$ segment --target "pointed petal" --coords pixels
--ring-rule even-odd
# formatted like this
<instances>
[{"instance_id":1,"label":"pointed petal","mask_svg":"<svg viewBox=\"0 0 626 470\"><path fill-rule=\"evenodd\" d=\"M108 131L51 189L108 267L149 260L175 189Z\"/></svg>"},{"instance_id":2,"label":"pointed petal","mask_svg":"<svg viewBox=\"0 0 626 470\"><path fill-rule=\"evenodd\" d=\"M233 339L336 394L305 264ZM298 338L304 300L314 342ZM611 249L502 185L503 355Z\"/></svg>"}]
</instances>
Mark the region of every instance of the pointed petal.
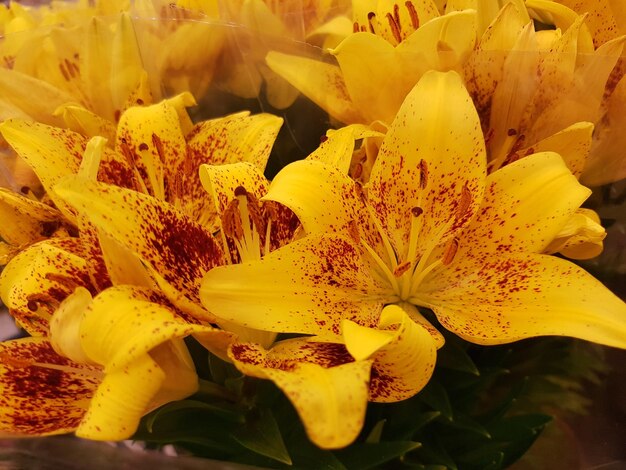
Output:
<instances>
[{"instance_id":1,"label":"pointed petal","mask_svg":"<svg viewBox=\"0 0 626 470\"><path fill-rule=\"evenodd\" d=\"M33 337L0 343L0 435L16 437L17 436L61 434L74 431L82 419L91 397L100 382L98 370L90 366L75 363L58 355L47 340Z\"/></svg>"},{"instance_id":2,"label":"pointed petal","mask_svg":"<svg viewBox=\"0 0 626 470\"><path fill-rule=\"evenodd\" d=\"M402 305L387 305L383 310L378 327L392 334L392 341L382 347L371 357L374 361L371 374L369 401L389 403L407 399L418 393L429 381L434 370L437 353L437 347L436 340L427 329L412 321Z\"/></svg>"},{"instance_id":3,"label":"pointed petal","mask_svg":"<svg viewBox=\"0 0 626 470\"><path fill-rule=\"evenodd\" d=\"M342 345L331 343L308 343L302 340L293 340L279 343L271 351L264 351L258 345L238 343L232 346L228 354L239 369L246 374L272 380L287 396L293 404L304 424L308 436L318 446L329 449L340 448L350 444L356 439L363 425L367 400L369 372L372 361L354 361Z\"/></svg>"},{"instance_id":4,"label":"pointed petal","mask_svg":"<svg viewBox=\"0 0 626 470\"><path fill-rule=\"evenodd\" d=\"M149 404L158 391L165 379L165 374L155 361L145 354L126 363L120 368L106 374L90 402L89 408L76 431L76 436L93 440L114 441L129 439L137 430L141 417L147 413Z\"/></svg>"},{"instance_id":5,"label":"pointed petal","mask_svg":"<svg viewBox=\"0 0 626 470\"><path fill-rule=\"evenodd\" d=\"M406 98L382 144L370 178L368 193L368 199L401 260L424 253L428 244L438 240L442 242L470 220L479 206L483 191L486 168L486 154L479 120L472 102L458 74L451 72L446 73L428 72ZM409 247L415 208L421 209L422 227L414 246Z\"/></svg>"},{"instance_id":6,"label":"pointed petal","mask_svg":"<svg viewBox=\"0 0 626 470\"><path fill-rule=\"evenodd\" d=\"M74 97L46 82L22 73L16 70L10 70L3 67L0 70L0 94L7 104L2 106L4 111L0 114L0 118L5 119L16 117L23 117L47 124L54 125L62 124L61 119L54 116L54 112L57 107L69 102L75 101ZM6 109L8 104L15 108L15 112L7 113ZM18 110L23 114L16 114Z\"/></svg>"},{"instance_id":7,"label":"pointed petal","mask_svg":"<svg viewBox=\"0 0 626 470\"><path fill-rule=\"evenodd\" d=\"M266 57L266 63L273 71L284 78L302 93L340 122L350 124L348 123L368 122L368 119L361 116L358 106L354 104L348 91L340 68L334 65L308 58L271 51Z\"/></svg>"},{"instance_id":8,"label":"pointed petal","mask_svg":"<svg viewBox=\"0 0 626 470\"><path fill-rule=\"evenodd\" d=\"M580 208L573 214L544 252L548 254L558 252L571 259L590 259L599 255L603 249L603 241L607 234L605 230L600 224L600 219L597 213L589 209Z\"/></svg>"},{"instance_id":9,"label":"pointed petal","mask_svg":"<svg viewBox=\"0 0 626 470\"><path fill-rule=\"evenodd\" d=\"M540 253L548 246L591 192L577 182L558 154L550 152L544 152L529 156L502 168L488 176L484 199L479 212L463 231L459 238L459 247L456 255L459 259L474 256L477 252L484 253L529 252Z\"/></svg>"},{"instance_id":10,"label":"pointed petal","mask_svg":"<svg viewBox=\"0 0 626 470\"><path fill-rule=\"evenodd\" d=\"M195 126L187 137L188 141L188 153L184 168L177 170L183 174L183 204L188 213L194 216L196 220L202 223L215 224L214 218L215 210L212 203L206 199L206 191L203 187L198 176L198 169L202 164L215 165L241 163L245 162L254 165L260 172L264 171L274 143L283 121L281 118L265 113L250 116L246 113L240 113L222 118L201 122ZM249 191L254 191L250 186Z\"/></svg>"},{"instance_id":11,"label":"pointed petal","mask_svg":"<svg viewBox=\"0 0 626 470\"><path fill-rule=\"evenodd\" d=\"M322 142L318 148L307 157L307 160L317 160L336 168L347 174L349 170L355 147L355 141L361 139L375 137L384 137L382 133L374 130L362 124L355 124L343 127L335 131L331 130L327 131L327 138Z\"/></svg>"},{"instance_id":12,"label":"pointed petal","mask_svg":"<svg viewBox=\"0 0 626 470\"><path fill-rule=\"evenodd\" d=\"M579 267L565 260L546 255L524 254L511 254L499 256L468 258L440 272L436 277L421 286L420 300L433 309L442 325L468 341L485 345L506 343L529 337L548 335L570 336L614 347L626 348L626 305L598 281Z\"/></svg>"},{"instance_id":13,"label":"pointed petal","mask_svg":"<svg viewBox=\"0 0 626 470\"><path fill-rule=\"evenodd\" d=\"M402 65L393 46L380 37L369 33L356 33L349 36L335 49L331 51L339 63L347 91L354 105L362 115L366 124L378 120L388 123L392 121L404 98L415 82L406 81Z\"/></svg>"},{"instance_id":14,"label":"pointed petal","mask_svg":"<svg viewBox=\"0 0 626 470\"><path fill-rule=\"evenodd\" d=\"M92 289L87 266L88 262L80 240L71 238L54 238L32 245L14 257L4 269L0 277L0 296L18 323L33 335L47 335L49 317L64 299L78 286Z\"/></svg>"},{"instance_id":15,"label":"pointed petal","mask_svg":"<svg viewBox=\"0 0 626 470\"><path fill-rule=\"evenodd\" d=\"M94 225L141 258L158 276L159 285L175 304L184 310L199 304L198 289L202 276L213 267L223 264L223 255L219 244L207 230L167 204L148 196L118 187L86 181L76 178L62 182L55 189L57 194L77 211L81 213ZM177 292L182 297L174 297Z\"/></svg>"},{"instance_id":16,"label":"pointed petal","mask_svg":"<svg viewBox=\"0 0 626 470\"><path fill-rule=\"evenodd\" d=\"M519 156L525 156L533 153L546 152L556 152L561 156L570 170L577 178L581 175L586 163L591 147L594 125L589 122L578 122L555 134L544 139L529 147L516 152Z\"/></svg>"},{"instance_id":17,"label":"pointed petal","mask_svg":"<svg viewBox=\"0 0 626 470\"><path fill-rule=\"evenodd\" d=\"M0 219L2 223L0 227L0 236L3 240L15 245L25 245L43 237L51 232L60 221L61 215L57 210L50 206L16 193L11 192L4 188L0 188Z\"/></svg>"},{"instance_id":18,"label":"pointed petal","mask_svg":"<svg viewBox=\"0 0 626 470\"><path fill-rule=\"evenodd\" d=\"M345 238L339 235L322 235L309 236L278 249L258 262L222 267L211 270L202 281L201 298L206 308L220 318L259 330L313 334L335 338L340 332L340 324L343 319L350 319L361 325L375 325L385 296L390 294L382 282L374 279L368 267L361 259L360 252Z\"/></svg>"}]
</instances>

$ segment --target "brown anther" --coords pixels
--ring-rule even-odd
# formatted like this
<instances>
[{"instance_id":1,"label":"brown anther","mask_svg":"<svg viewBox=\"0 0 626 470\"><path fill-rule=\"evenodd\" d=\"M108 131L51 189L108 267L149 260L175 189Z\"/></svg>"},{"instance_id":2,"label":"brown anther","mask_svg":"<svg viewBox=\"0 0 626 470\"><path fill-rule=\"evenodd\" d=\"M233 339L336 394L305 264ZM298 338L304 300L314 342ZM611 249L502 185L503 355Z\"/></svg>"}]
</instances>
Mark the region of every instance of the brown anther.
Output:
<instances>
[{"instance_id":1,"label":"brown anther","mask_svg":"<svg viewBox=\"0 0 626 470\"><path fill-rule=\"evenodd\" d=\"M234 195L237 197L242 196L247 196L248 193L247 193L246 189L242 186L237 186L234 191Z\"/></svg>"},{"instance_id":2,"label":"brown anther","mask_svg":"<svg viewBox=\"0 0 626 470\"><path fill-rule=\"evenodd\" d=\"M144 142L142 142L138 147L139 150L141 151L145 151L149 149L149 146Z\"/></svg>"},{"instance_id":3,"label":"brown anther","mask_svg":"<svg viewBox=\"0 0 626 470\"><path fill-rule=\"evenodd\" d=\"M152 136L152 140L153 144L156 149L158 154L161 161L164 162L166 161L162 142L159 136L153 133Z\"/></svg>"},{"instance_id":4,"label":"brown anther","mask_svg":"<svg viewBox=\"0 0 626 470\"><path fill-rule=\"evenodd\" d=\"M422 159L419 164L420 179L419 186L420 184L420 189L425 189L428 183L428 166L426 161Z\"/></svg>"},{"instance_id":5,"label":"brown anther","mask_svg":"<svg viewBox=\"0 0 626 470\"><path fill-rule=\"evenodd\" d=\"M356 244L360 243L360 233L359 231L357 222L355 220L351 220L349 224L348 224L346 228L349 235Z\"/></svg>"},{"instance_id":6,"label":"brown anther","mask_svg":"<svg viewBox=\"0 0 626 470\"><path fill-rule=\"evenodd\" d=\"M20 188L20 192L23 194L28 194L30 192L30 188L27 186L23 186Z\"/></svg>"},{"instance_id":7,"label":"brown anther","mask_svg":"<svg viewBox=\"0 0 626 470\"><path fill-rule=\"evenodd\" d=\"M375 29L373 22L376 18L376 14L373 12L369 12L367 16L369 25L370 32L373 34L375 34L376 27Z\"/></svg>"},{"instance_id":8,"label":"brown anther","mask_svg":"<svg viewBox=\"0 0 626 470\"><path fill-rule=\"evenodd\" d=\"M458 244L458 240L455 238L448 242L445 252L443 256L442 261L443 265L449 265L454 259L458 250L459 245Z\"/></svg>"},{"instance_id":9,"label":"brown anther","mask_svg":"<svg viewBox=\"0 0 626 470\"><path fill-rule=\"evenodd\" d=\"M237 198L230 201L228 207L224 211L221 217L222 223L222 228L226 236L239 240L243 235L243 230L239 210L239 202Z\"/></svg>"},{"instance_id":10,"label":"brown anther","mask_svg":"<svg viewBox=\"0 0 626 470\"><path fill-rule=\"evenodd\" d=\"M412 2L410 1L406 1L405 3L405 7L407 8L411 22L412 25L415 30L419 28L419 18L416 10Z\"/></svg>"},{"instance_id":11,"label":"brown anther","mask_svg":"<svg viewBox=\"0 0 626 470\"><path fill-rule=\"evenodd\" d=\"M354 22L353 25L353 32L356 33L360 31L360 27L358 23L356 22Z\"/></svg>"},{"instance_id":12,"label":"brown anther","mask_svg":"<svg viewBox=\"0 0 626 470\"><path fill-rule=\"evenodd\" d=\"M357 179L361 177L363 173L363 166L361 163L357 163L354 167L352 174L353 178Z\"/></svg>"},{"instance_id":13,"label":"brown anther","mask_svg":"<svg viewBox=\"0 0 626 470\"><path fill-rule=\"evenodd\" d=\"M121 111L119 110L115 110L114 113L114 118L115 122L119 122L121 115Z\"/></svg>"},{"instance_id":14,"label":"brown anther","mask_svg":"<svg viewBox=\"0 0 626 470\"><path fill-rule=\"evenodd\" d=\"M402 42L402 40L400 26L396 21L392 14L387 12L386 17L390 26L391 31L393 35L397 42L398 43Z\"/></svg>"},{"instance_id":15,"label":"brown anther","mask_svg":"<svg viewBox=\"0 0 626 470\"><path fill-rule=\"evenodd\" d=\"M456 215L457 219L461 218L465 215L469 208L472 201L472 196L466 182L462 188L461 197L457 209Z\"/></svg>"},{"instance_id":16,"label":"brown anther","mask_svg":"<svg viewBox=\"0 0 626 470\"><path fill-rule=\"evenodd\" d=\"M367 27L364 25L362 25L361 28L361 32L367 32Z\"/></svg>"},{"instance_id":17,"label":"brown anther","mask_svg":"<svg viewBox=\"0 0 626 470\"><path fill-rule=\"evenodd\" d=\"M141 98L137 98L136 100L136 104L139 105L143 105L144 103L144 102Z\"/></svg>"},{"instance_id":18,"label":"brown anther","mask_svg":"<svg viewBox=\"0 0 626 470\"><path fill-rule=\"evenodd\" d=\"M409 270L411 266L411 262L409 261L404 261L406 262L402 263L395 268L393 273L395 277L400 277Z\"/></svg>"},{"instance_id":19,"label":"brown anther","mask_svg":"<svg viewBox=\"0 0 626 470\"><path fill-rule=\"evenodd\" d=\"M423 213L423 209L419 207L416 206L416 207L411 208L411 212L413 217L418 217Z\"/></svg>"},{"instance_id":20,"label":"brown anther","mask_svg":"<svg viewBox=\"0 0 626 470\"><path fill-rule=\"evenodd\" d=\"M513 128L509 128L507 131L507 135L509 136L513 136L517 135L517 131Z\"/></svg>"},{"instance_id":21,"label":"brown anther","mask_svg":"<svg viewBox=\"0 0 626 470\"><path fill-rule=\"evenodd\" d=\"M61 302L48 294L42 293L37 294L30 294L27 298L27 307L33 312L37 311L41 304L44 304L50 307L56 308ZM32 310L31 307L35 307L35 310Z\"/></svg>"},{"instance_id":22,"label":"brown anther","mask_svg":"<svg viewBox=\"0 0 626 470\"><path fill-rule=\"evenodd\" d=\"M401 28L401 23L400 19L399 8L398 4L394 4L393 11L393 16L395 21L399 28L400 30Z\"/></svg>"},{"instance_id":23,"label":"brown anther","mask_svg":"<svg viewBox=\"0 0 626 470\"><path fill-rule=\"evenodd\" d=\"M36 312L38 309L38 304L36 301L30 300L27 303L27 308L32 312Z\"/></svg>"},{"instance_id":24,"label":"brown anther","mask_svg":"<svg viewBox=\"0 0 626 470\"><path fill-rule=\"evenodd\" d=\"M65 67L65 65L62 61L60 64L59 62L59 69L65 80L68 81L70 80L70 77L68 72Z\"/></svg>"}]
</instances>

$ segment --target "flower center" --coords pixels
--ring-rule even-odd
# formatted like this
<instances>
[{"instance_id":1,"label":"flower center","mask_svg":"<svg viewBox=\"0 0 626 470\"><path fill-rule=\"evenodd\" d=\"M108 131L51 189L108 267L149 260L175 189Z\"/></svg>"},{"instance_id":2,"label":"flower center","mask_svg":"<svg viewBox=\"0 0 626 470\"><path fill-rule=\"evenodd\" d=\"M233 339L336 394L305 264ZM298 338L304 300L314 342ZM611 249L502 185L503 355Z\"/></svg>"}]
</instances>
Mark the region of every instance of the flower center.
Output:
<instances>
[{"instance_id":1,"label":"flower center","mask_svg":"<svg viewBox=\"0 0 626 470\"><path fill-rule=\"evenodd\" d=\"M255 196L240 186L235 189L235 198L231 200L221 218L222 222L222 241L226 252L231 253L232 263L258 261L262 256L270 251L270 241L271 221L270 217L265 217L264 212ZM234 247L239 260L233 254L231 247L231 242Z\"/></svg>"}]
</instances>

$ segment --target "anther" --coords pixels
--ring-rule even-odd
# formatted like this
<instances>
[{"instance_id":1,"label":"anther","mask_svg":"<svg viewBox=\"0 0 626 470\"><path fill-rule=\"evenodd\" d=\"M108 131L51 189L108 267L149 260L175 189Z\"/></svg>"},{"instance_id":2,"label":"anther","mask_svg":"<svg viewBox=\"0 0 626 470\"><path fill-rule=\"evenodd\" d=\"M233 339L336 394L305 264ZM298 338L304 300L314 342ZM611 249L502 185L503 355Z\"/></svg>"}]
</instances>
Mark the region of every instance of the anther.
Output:
<instances>
[{"instance_id":1,"label":"anther","mask_svg":"<svg viewBox=\"0 0 626 470\"><path fill-rule=\"evenodd\" d=\"M159 136L153 133L152 136L152 141L162 162L165 162L165 155L162 142Z\"/></svg>"},{"instance_id":2,"label":"anther","mask_svg":"<svg viewBox=\"0 0 626 470\"><path fill-rule=\"evenodd\" d=\"M346 228L348 233L348 234L353 241L358 244L360 243L360 235L359 231L358 226L355 220L351 220L347 226Z\"/></svg>"},{"instance_id":3,"label":"anther","mask_svg":"<svg viewBox=\"0 0 626 470\"><path fill-rule=\"evenodd\" d=\"M232 199L220 218L222 219L222 227L225 234L232 238L239 239L244 235L239 212L239 201L236 199Z\"/></svg>"},{"instance_id":4,"label":"anther","mask_svg":"<svg viewBox=\"0 0 626 470\"><path fill-rule=\"evenodd\" d=\"M456 216L458 220L463 217L466 213L470 205L472 200L472 196L470 192L466 182L462 188L461 197L459 203L457 207L457 212Z\"/></svg>"},{"instance_id":5,"label":"anther","mask_svg":"<svg viewBox=\"0 0 626 470\"><path fill-rule=\"evenodd\" d=\"M406 0L405 5L408 11L411 22L412 25L415 30L419 28L419 18L416 10L412 2L411 1L407 1Z\"/></svg>"},{"instance_id":6,"label":"anther","mask_svg":"<svg viewBox=\"0 0 626 470\"><path fill-rule=\"evenodd\" d=\"M413 216L414 217L418 217L423 213L423 209L420 207L416 207L418 206L411 208L411 212Z\"/></svg>"},{"instance_id":7,"label":"anther","mask_svg":"<svg viewBox=\"0 0 626 470\"><path fill-rule=\"evenodd\" d=\"M399 12L399 8L398 4L394 4L393 11L393 16L395 21L399 28L400 30L401 25Z\"/></svg>"},{"instance_id":8,"label":"anther","mask_svg":"<svg viewBox=\"0 0 626 470\"><path fill-rule=\"evenodd\" d=\"M453 260L458 250L458 240L454 237L448 244L442 259L442 265L449 265Z\"/></svg>"},{"instance_id":9,"label":"anther","mask_svg":"<svg viewBox=\"0 0 626 470\"><path fill-rule=\"evenodd\" d=\"M373 12L369 12L367 16L369 25L370 32L373 34L375 34L375 29L373 23L373 22L376 18L376 14Z\"/></svg>"},{"instance_id":10,"label":"anther","mask_svg":"<svg viewBox=\"0 0 626 470\"><path fill-rule=\"evenodd\" d=\"M393 273L395 277L400 277L405 273L408 271L411 266L411 262L409 261L405 261L405 262L399 265L394 269Z\"/></svg>"},{"instance_id":11,"label":"anther","mask_svg":"<svg viewBox=\"0 0 626 470\"><path fill-rule=\"evenodd\" d=\"M394 37L398 43L402 42L400 27L391 13L386 13L386 17L390 26L392 33Z\"/></svg>"},{"instance_id":12,"label":"anther","mask_svg":"<svg viewBox=\"0 0 626 470\"><path fill-rule=\"evenodd\" d=\"M356 22L354 22L353 25L353 32L356 33L360 31L360 27L358 23Z\"/></svg>"},{"instance_id":13,"label":"anther","mask_svg":"<svg viewBox=\"0 0 626 470\"><path fill-rule=\"evenodd\" d=\"M247 194L248 194L246 190L243 186L239 186L234 190L234 194L236 197L243 196L247 196Z\"/></svg>"},{"instance_id":14,"label":"anther","mask_svg":"<svg viewBox=\"0 0 626 470\"><path fill-rule=\"evenodd\" d=\"M420 183L420 189L425 189L428 183L428 166L426 161L422 159L419 164L420 180L419 185Z\"/></svg>"}]
</instances>

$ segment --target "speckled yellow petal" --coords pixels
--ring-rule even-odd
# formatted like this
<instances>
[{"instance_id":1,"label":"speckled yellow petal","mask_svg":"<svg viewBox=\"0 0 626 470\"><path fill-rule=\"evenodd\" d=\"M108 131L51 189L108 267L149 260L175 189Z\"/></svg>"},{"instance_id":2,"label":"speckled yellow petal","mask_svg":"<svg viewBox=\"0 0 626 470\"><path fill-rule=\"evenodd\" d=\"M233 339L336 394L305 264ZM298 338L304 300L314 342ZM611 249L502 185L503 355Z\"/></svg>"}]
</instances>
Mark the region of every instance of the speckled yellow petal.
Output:
<instances>
[{"instance_id":1,"label":"speckled yellow petal","mask_svg":"<svg viewBox=\"0 0 626 470\"><path fill-rule=\"evenodd\" d=\"M269 331L315 334L332 338L340 334L340 322L344 319L350 319L362 325L375 325L382 305L382 299L390 293L384 282L373 277L368 266L361 259L360 251L347 239L339 235L322 234L310 236L287 245L265 256L262 261L221 267L209 271L203 280L200 294L204 306L218 317L248 327Z\"/></svg>"},{"instance_id":2,"label":"speckled yellow petal","mask_svg":"<svg viewBox=\"0 0 626 470\"><path fill-rule=\"evenodd\" d=\"M132 286L117 286L107 289L96 296L83 316L80 326L81 343L85 354L93 361L104 366L106 372L118 369L128 362L148 353L155 347L172 339L185 337L193 333L212 333L229 336L227 332L220 331L212 327L190 322L179 316L170 308L164 305L158 294Z\"/></svg>"},{"instance_id":3,"label":"speckled yellow petal","mask_svg":"<svg viewBox=\"0 0 626 470\"><path fill-rule=\"evenodd\" d=\"M266 62L269 68L284 78L302 93L340 122L347 123L368 123L367 117L362 116L358 108L353 102L351 97L347 90L341 69L335 65L313 59L271 51L266 57Z\"/></svg>"},{"instance_id":4,"label":"speckled yellow petal","mask_svg":"<svg viewBox=\"0 0 626 470\"><path fill-rule=\"evenodd\" d=\"M0 297L20 325L33 335L46 335L48 331L48 322L53 312L66 297L73 292L75 287L80 286L90 289L92 288L88 270L88 263L81 240L74 238L53 238L33 245L15 256L5 268L0 276Z\"/></svg>"},{"instance_id":5,"label":"speckled yellow petal","mask_svg":"<svg viewBox=\"0 0 626 470\"><path fill-rule=\"evenodd\" d=\"M374 137L383 137L383 133L374 130L362 124L354 124L335 130L329 130L325 140L321 143L319 147L308 156L306 160L317 160L336 168L347 174L349 170L355 147L356 140Z\"/></svg>"},{"instance_id":6,"label":"speckled yellow petal","mask_svg":"<svg viewBox=\"0 0 626 470\"><path fill-rule=\"evenodd\" d=\"M100 382L101 375L98 369L91 366L75 363L58 355L45 338L31 338L0 342L0 436L6 437L46 435L72 432L77 428L84 415L90 399Z\"/></svg>"},{"instance_id":7,"label":"speckled yellow petal","mask_svg":"<svg viewBox=\"0 0 626 470\"><path fill-rule=\"evenodd\" d=\"M196 125L188 135L188 151L184 167L177 171L183 175L183 197L181 201L186 211L201 223L212 225L216 224L214 203L209 200L198 175L198 168L203 164L220 165L244 162L253 165L262 173L265 169L270 153L283 121L281 118L268 114L247 115L249 113L239 113L226 117L202 122ZM246 190L255 193L254 188L250 187Z\"/></svg>"},{"instance_id":8,"label":"speckled yellow petal","mask_svg":"<svg viewBox=\"0 0 626 470\"><path fill-rule=\"evenodd\" d=\"M378 328L391 334L391 341L376 351L370 358L374 360L370 383L369 400L375 402L395 402L404 400L417 394L429 381L434 370L437 353L436 339L422 326L412 321L407 313L401 305L392 304L385 307L382 311Z\"/></svg>"},{"instance_id":9,"label":"speckled yellow petal","mask_svg":"<svg viewBox=\"0 0 626 470\"><path fill-rule=\"evenodd\" d=\"M0 219L2 223L0 227L0 236L3 240L15 245L24 245L50 235L57 225L61 218L61 214L53 207L17 193L12 192L4 188L0 188Z\"/></svg>"},{"instance_id":10,"label":"speckled yellow petal","mask_svg":"<svg viewBox=\"0 0 626 470\"><path fill-rule=\"evenodd\" d=\"M571 125L565 129L536 143L529 147L520 150L516 153L521 157L540 152L556 152L561 156L570 170L577 178L581 175L586 163L591 148L594 125L589 122L580 122Z\"/></svg>"},{"instance_id":11,"label":"speckled yellow petal","mask_svg":"<svg viewBox=\"0 0 626 470\"><path fill-rule=\"evenodd\" d=\"M319 447L331 449L347 446L357 437L363 425L367 401L369 374L372 360L354 361L343 345L331 343L308 343L304 340L298 339L279 343L271 351L266 351L253 344L238 343L230 347L229 355L237 367L246 374L271 380L283 391L292 402L304 424L308 436Z\"/></svg>"},{"instance_id":12,"label":"speckled yellow petal","mask_svg":"<svg viewBox=\"0 0 626 470\"><path fill-rule=\"evenodd\" d=\"M607 234L605 230L600 224L600 219L597 213L589 209L580 208L574 213L553 240L544 251L546 253L552 253L559 252L565 256L572 259L589 259L597 256L603 251L603 241Z\"/></svg>"},{"instance_id":13,"label":"speckled yellow petal","mask_svg":"<svg viewBox=\"0 0 626 470\"><path fill-rule=\"evenodd\" d=\"M147 411L150 402L158 391L165 379L165 374L155 361L148 355L144 354L126 363L118 369L107 373L92 398L88 409L76 431L76 436L93 440L114 441L129 439L137 429L141 418Z\"/></svg>"},{"instance_id":14,"label":"speckled yellow petal","mask_svg":"<svg viewBox=\"0 0 626 470\"><path fill-rule=\"evenodd\" d=\"M151 268L158 277L157 281L159 285L175 304L184 310L195 308L196 313L203 314L199 306L198 290L202 276L213 267L223 264L223 256L221 248L210 232L183 214L167 204L149 196L114 186L91 182L75 178L63 182L55 188L56 192L77 211L82 214L96 227L133 252Z\"/></svg>"},{"instance_id":15,"label":"speckled yellow petal","mask_svg":"<svg viewBox=\"0 0 626 470\"><path fill-rule=\"evenodd\" d=\"M383 142L372 171L368 188L368 199L401 260L421 255L433 240L443 241L468 222L477 210L483 193L486 170L486 155L480 123L473 104L458 74L454 72L441 73L432 71L425 74L405 100ZM418 222L421 226L417 239L412 241L411 233L416 231L413 220L417 217L422 217Z\"/></svg>"},{"instance_id":16,"label":"speckled yellow petal","mask_svg":"<svg viewBox=\"0 0 626 470\"><path fill-rule=\"evenodd\" d=\"M521 253L496 256L481 256L464 259L439 272L435 278L425 281L420 287L420 303L433 309L442 325L468 341L485 345L506 343L529 337L547 335L561 335L574 337L615 347L626 348L626 304L585 271L568 261L553 256Z\"/></svg>"},{"instance_id":17,"label":"speckled yellow petal","mask_svg":"<svg viewBox=\"0 0 626 470\"><path fill-rule=\"evenodd\" d=\"M62 356L77 362L85 364L99 365L88 357L83 349L81 342L80 327L85 313L93 300L91 293L86 289L82 287L77 287L74 292L64 299L54 313L49 323L49 336L50 342L55 351Z\"/></svg>"},{"instance_id":18,"label":"speckled yellow petal","mask_svg":"<svg viewBox=\"0 0 626 470\"><path fill-rule=\"evenodd\" d=\"M480 210L458 237L459 245L456 256L460 258L474 256L478 253L542 252L559 233L570 218L590 194L590 190L579 184L558 154L551 152L543 152L528 156L489 175L484 198Z\"/></svg>"}]
</instances>

